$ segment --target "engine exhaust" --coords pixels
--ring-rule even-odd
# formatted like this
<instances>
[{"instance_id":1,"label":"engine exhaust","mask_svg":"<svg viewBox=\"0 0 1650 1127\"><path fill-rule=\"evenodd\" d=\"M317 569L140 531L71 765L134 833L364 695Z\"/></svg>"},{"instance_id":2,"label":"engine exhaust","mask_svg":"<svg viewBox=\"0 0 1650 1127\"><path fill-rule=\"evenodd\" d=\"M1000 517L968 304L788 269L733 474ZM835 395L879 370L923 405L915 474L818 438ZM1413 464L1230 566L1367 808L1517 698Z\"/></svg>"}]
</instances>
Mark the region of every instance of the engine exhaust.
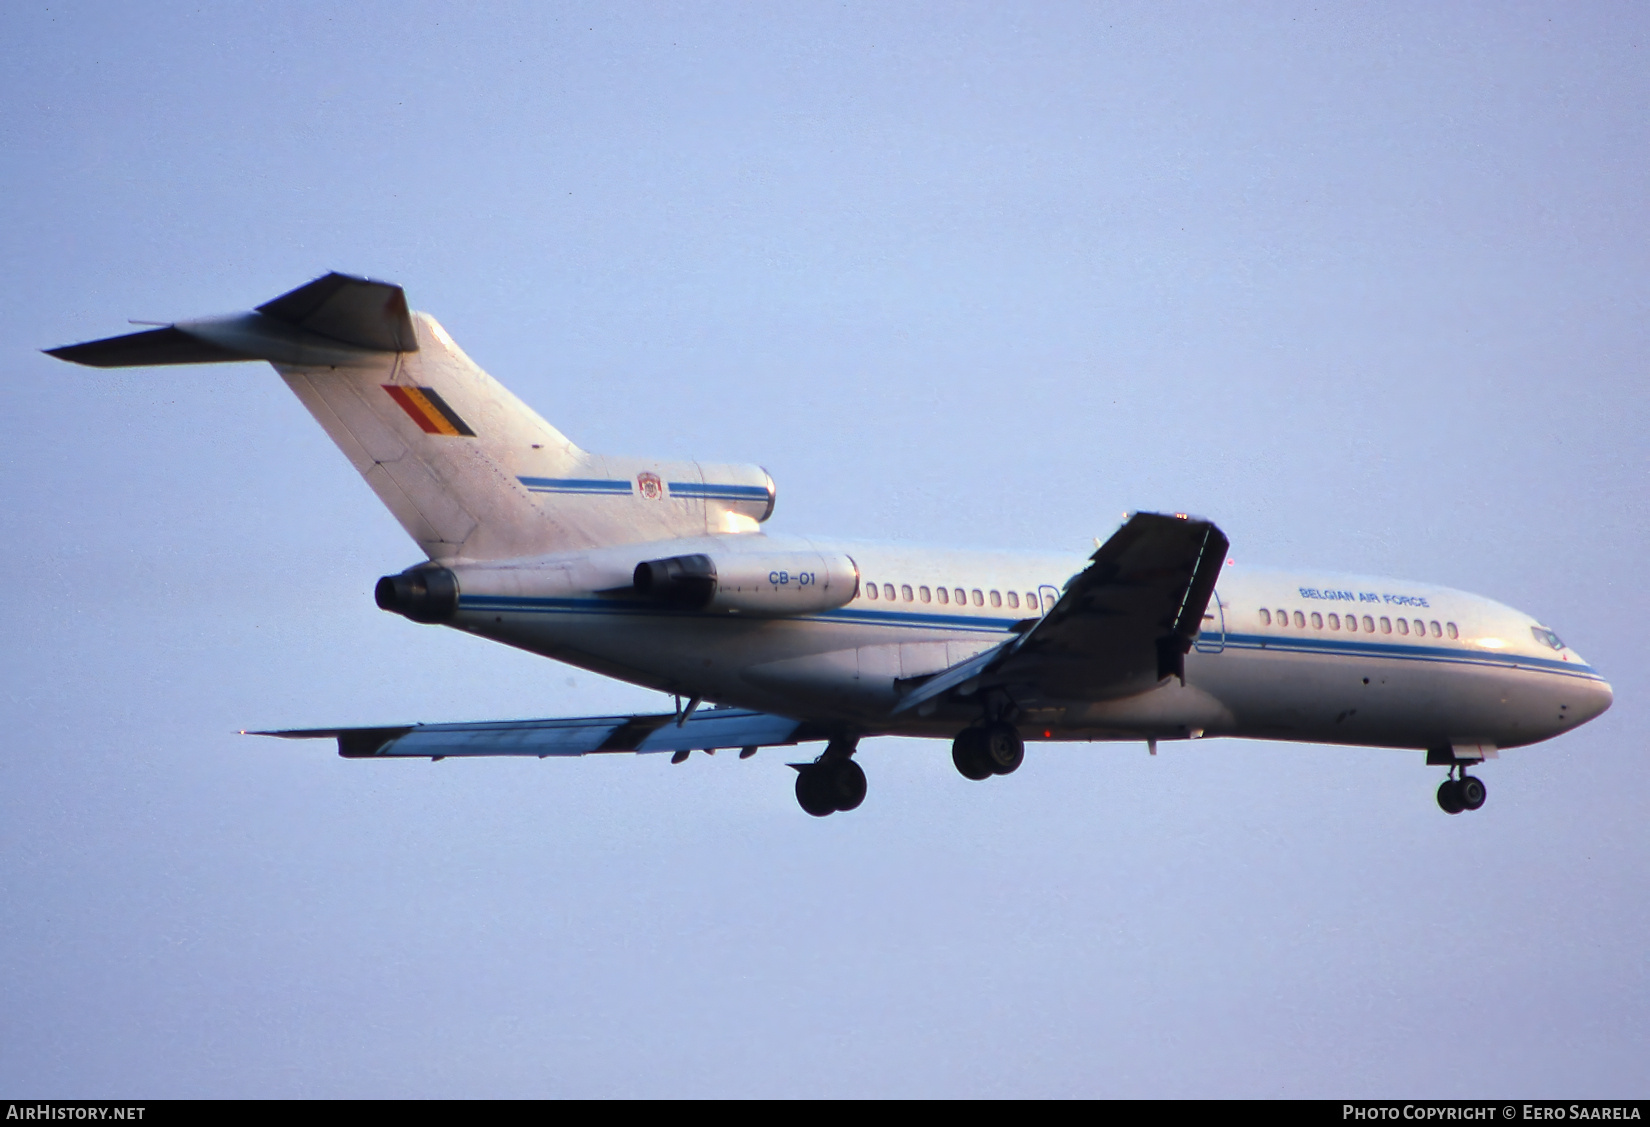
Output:
<instances>
[{"instance_id":1,"label":"engine exhaust","mask_svg":"<svg viewBox=\"0 0 1650 1127\"><path fill-rule=\"evenodd\" d=\"M448 568L424 566L409 569L399 574L380 578L374 589L375 602L380 609L400 614L413 621L426 624L438 624L452 620L458 608L459 589L456 575Z\"/></svg>"}]
</instances>

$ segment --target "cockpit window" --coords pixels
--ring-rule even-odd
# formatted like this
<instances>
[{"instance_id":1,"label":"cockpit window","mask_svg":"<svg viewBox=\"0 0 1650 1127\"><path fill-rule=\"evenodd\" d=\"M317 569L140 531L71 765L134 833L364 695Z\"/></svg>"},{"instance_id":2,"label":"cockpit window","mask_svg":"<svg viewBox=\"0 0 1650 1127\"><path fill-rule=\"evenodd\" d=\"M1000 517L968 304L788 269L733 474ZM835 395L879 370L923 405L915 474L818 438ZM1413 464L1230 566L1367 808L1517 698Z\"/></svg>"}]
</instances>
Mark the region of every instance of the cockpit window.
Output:
<instances>
[{"instance_id":1,"label":"cockpit window","mask_svg":"<svg viewBox=\"0 0 1650 1127\"><path fill-rule=\"evenodd\" d=\"M1537 641L1556 650L1563 650L1564 645L1555 632L1541 626L1532 626L1531 631Z\"/></svg>"}]
</instances>

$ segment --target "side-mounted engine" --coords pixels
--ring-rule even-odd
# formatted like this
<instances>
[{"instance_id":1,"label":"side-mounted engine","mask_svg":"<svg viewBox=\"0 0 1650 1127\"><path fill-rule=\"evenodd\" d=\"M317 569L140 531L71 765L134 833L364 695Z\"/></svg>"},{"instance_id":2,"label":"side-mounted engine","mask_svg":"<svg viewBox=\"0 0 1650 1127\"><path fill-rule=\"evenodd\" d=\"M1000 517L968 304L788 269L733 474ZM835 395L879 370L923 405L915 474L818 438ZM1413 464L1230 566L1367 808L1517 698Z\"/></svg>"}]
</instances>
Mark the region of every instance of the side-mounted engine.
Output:
<instances>
[{"instance_id":1,"label":"side-mounted engine","mask_svg":"<svg viewBox=\"0 0 1650 1127\"><path fill-rule=\"evenodd\" d=\"M783 617L816 613L848 605L858 594L859 570L851 556L800 538L735 537L702 538L606 548L584 553L482 563L423 564L378 580L374 593L377 606L423 624L455 623L464 609L490 608L494 613L586 599L751 617ZM679 554L655 556L660 549L680 548Z\"/></svg>"},{"instance_id":2,"label":"side-mounted engine","mask_svg":"<svg viewBox=\"0 0 1650 1127\"><path fill-rule=\"evenodd\" d=\"M815 551L777 551L768 553L716 555L697 553L643 561L635 565L630 596L669 606L763 616L788 616L834 609L850 602L858 592L858 568L846 554ZM624 595L622 590L605 593Z\"/></svg>"}]
</instances>

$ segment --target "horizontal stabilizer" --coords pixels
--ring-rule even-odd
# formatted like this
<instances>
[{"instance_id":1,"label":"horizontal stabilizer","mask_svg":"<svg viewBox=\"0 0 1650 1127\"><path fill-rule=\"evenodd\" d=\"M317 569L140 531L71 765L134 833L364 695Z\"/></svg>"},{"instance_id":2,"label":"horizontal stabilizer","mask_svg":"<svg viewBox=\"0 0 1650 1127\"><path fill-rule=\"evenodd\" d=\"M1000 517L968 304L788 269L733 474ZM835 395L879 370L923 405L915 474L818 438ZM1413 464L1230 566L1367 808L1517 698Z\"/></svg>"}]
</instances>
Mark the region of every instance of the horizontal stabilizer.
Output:
<instances>
[{"instance_id":1,"label":"horizontal stabilizer","mask_svg":"<svg viewBox=\"0 0 1650 1127\"><path fill-rule=\"evenodd\" d=\"M47 354L59 359L83 365L106 368L132 366L171 365L241 361L258 358L190 335L174 326L119 336L48 350Z\"/></svg>"},{"instance_id":2,"label":"horizontal stabilizer","mask_svg":"<svg viewBox=\"0 0 1650 1127\"><path fill-rule=\"evenodd\" d=\"M416 351L418 347L404 292L399 286L333 273L259 306L256 312L179 322L167 327L47 350L48 355L71 362L103 368L264 360L304 367L358 363L382 353Z\"/></svg>"},{"instance_id":3,"label":"horizontal stabilizer","mask_svg":"<svg viewBox=\"0 0 1650 1127\"><path fill-rule=\"evenodd\" d=\"M679 726L673 713L623 716L417 725L394 727L268 731L247 733L293 739L336 738L341 756L426 758L504 756L575 756L603 752L655 753L787 745L828 737L805 722L765 713L729 708L697 712Z\"/></svg>"}]
</instances>

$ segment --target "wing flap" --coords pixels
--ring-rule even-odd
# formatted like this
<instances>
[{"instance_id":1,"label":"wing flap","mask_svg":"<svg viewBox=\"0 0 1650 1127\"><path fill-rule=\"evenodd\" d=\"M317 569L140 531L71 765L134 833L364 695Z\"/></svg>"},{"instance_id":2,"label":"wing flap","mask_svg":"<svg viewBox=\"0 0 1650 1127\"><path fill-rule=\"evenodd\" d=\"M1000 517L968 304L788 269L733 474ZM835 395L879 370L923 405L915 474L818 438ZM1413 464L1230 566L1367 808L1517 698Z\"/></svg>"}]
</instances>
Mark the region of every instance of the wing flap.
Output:
<instances>
[{"instance_id":1,"label":"wing flap","mask_svg":"<svg viewBox=\"0 0 1650 1127\"><path fill-rule=\"evenodd\" d=\"M1173 675L1183 676L1184 654L1190 649L1224 561L1228 540L1212 522L1161 514L1137 513L1092 556L1090 566L1072 580L1054 609L1026 637L1014 660L1052 672L1064 665L1081 669L1084 678L1119 689L1136 683L1143 688Z\"/></svg>"},{"instance_id":2,"label":"wing flap","mask_svg":"<svg viewBox=\"0 0 1650 1127\"><path fill-rule=\"evenodd\" d=\"M934 675L902 696L892 711L896 715L963 685L972 678L982 675L1021 642L1021 638L1014 638Z\"/></svg>"},{"instance_id":3,"label":"wing flap","mask_svg":"<svg viewBox=\"0 0 1650 1127\"><path fill-rule=\"evenodd\" d=\"M696 714L679 728L672 720L654 731L635 749L640 753L663 752L756 746L783 746L799 742L798 732L805 726L800 722L776 715L735 710L714 710L703 714Z\"/></svg>"},{"instance_id":4,"label":"wing flap","mask_svg":"<svg viewBox=\"0 0 1650 1127\"><path fill-rule=\"evenodd\" d=\"M580 756L595 753L618 752L652 753L788 745L826 736L807 723L786 717L740 709L711 709L695 714L679 726L671 713L600 717L437 724L390 727L285 730L246 733L292 739L336 738L341 756L353 758L375 757L420 758L523 756L540 758Z\"/></svg>"},{"instance_id":5,"label":"wing flap","mask_svg":"<svg viewBox=\"0 0 1650 1127\"><path fill-rule=\"evenodd\" d=\"M892 711L898 713L951 691L967 697L983 687L1031 687L1042 699L1105 699L1150 689L1172 675L1184 678L1184 659L1201 624L1228 547L1227 537L1211 522L1161 514L1137 513L1095 552L1088 567L1070 580L1057 604L1025 634L938 674L904 695Z\"/></svg>"}]
</instances>

